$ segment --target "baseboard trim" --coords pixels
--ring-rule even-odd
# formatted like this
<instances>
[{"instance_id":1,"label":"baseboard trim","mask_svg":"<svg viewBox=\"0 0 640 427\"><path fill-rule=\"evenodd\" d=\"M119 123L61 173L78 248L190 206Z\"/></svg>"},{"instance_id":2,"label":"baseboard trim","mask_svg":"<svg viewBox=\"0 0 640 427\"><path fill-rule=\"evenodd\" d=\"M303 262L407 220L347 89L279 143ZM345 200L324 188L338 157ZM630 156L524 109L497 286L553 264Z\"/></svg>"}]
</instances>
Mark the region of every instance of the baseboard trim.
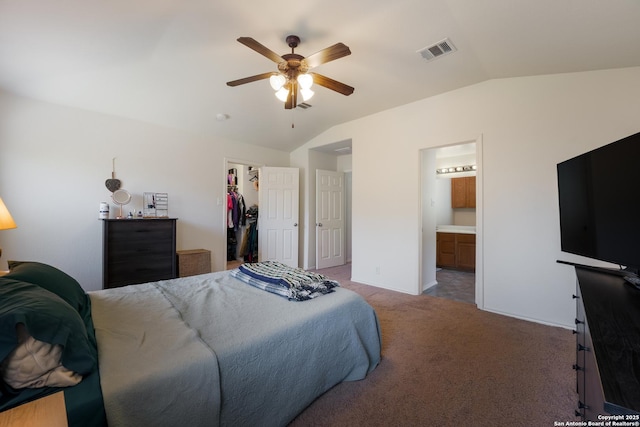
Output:
<instances>
[{"instance_id":1,"label":"baseboard trim","mask_svg":"<svg viewBox=\"0 0 640 427\"><path fill-rule=\"evenodd\" d=\"M423 284L422 291L423 292L424 292L429 289L437 285L438 284L437 280L431 281L433 282Z\"/></svg>"},{"instance_id":2,"label":"baseboard trim","mask_svg":"<svg viewBox=\"0 0 640 427\"><path fill-rule=\"evenodd\" d=\"M420 295L408 292L407 291L402 289L398 289L380 284L375 283L364 280L362 280L356 277L351 277L351 281L379 288L397 292L410 295Z\"/></svg>"}]
</instances>

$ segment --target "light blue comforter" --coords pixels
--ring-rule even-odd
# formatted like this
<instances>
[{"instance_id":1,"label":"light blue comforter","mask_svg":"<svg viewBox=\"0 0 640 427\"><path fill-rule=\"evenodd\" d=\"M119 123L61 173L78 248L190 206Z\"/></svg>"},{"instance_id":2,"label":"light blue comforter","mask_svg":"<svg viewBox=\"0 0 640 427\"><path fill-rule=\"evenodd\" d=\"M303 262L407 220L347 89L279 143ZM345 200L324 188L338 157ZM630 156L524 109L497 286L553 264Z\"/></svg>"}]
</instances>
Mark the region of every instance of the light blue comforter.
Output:
<instances>
[{"instance_id":1,"label":"light blue comforter","mask_svg":"<svg viewBox=\"0 0 640 427\"><path fill-rule=\"evenodd\" d=\"M110 427L150 425L159 426L284 426L321 394L340 382L364 379L380 362L381 336L375 311L359 295L344 288L336 288L334 292L305 302L291 301L238 281L224 271L204 275L99 291L90 293L99 351L99 359L105 406Z\"/></svg>"}]
</instances>

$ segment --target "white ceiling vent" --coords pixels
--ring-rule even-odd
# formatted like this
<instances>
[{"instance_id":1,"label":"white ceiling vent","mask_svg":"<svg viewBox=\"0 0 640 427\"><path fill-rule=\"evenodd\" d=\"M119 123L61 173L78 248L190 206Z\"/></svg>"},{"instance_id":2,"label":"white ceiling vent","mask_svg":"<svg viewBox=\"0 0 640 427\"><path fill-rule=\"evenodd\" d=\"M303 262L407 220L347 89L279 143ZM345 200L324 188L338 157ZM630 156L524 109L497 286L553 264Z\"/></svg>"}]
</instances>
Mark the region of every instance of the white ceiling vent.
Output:
<instances>
[{"instance_id":1,"label":"white ceiling vent","mask_svg":"<svg viewBox=\"0 0 640 427\"><path fill-rule=\"evenodd\" d=\"M455 52L457 49L449 39L445 37L445 39L435 44L428 46L417 51L425 60L429 61L448 54Z\"/></svg>"},{"instance_id":2,"label":"white ceiling vent","mask_svg":"<svg viewBox=\"0 0 640 427\"><path fill-rule=\"evenodd\" d=\"M311 107L311 104L310 104L303 102L304 103L297 104L297 108L303 109L307 109Z\"/></svg>"}]
</instances>

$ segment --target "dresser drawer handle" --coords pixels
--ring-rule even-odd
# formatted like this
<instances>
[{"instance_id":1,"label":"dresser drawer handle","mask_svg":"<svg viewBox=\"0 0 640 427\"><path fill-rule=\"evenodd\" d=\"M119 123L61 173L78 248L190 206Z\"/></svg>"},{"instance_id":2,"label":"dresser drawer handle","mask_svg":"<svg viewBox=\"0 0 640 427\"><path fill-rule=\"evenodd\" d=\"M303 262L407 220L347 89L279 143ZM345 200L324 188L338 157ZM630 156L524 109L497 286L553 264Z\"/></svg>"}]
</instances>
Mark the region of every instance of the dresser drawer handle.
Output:
<instances>
[{"instance_id":1,"label":"dresser drawer handle","mask_svg":"<svg viewBox=\"0 0 640 427\"><path fill-rule=\"evenodd\" d=\"M589 348L580 344L578 344L577 349L579 351L589 351Z\"/></svg>"},{"instance_id":2,"label":"dresser drawer handle","mask_svg":"<svg viewBox=\"0 0 640 427\"><path fill-rule=\"evenodd\" d=\"M580 401L578 403L578 407L581 409L589 409L589 406L585 404Z\"/></svg>"},{"instance_id":3,"label":"dresser drawer handle","mask_svg":"<svg viewBox=\"0 0 640 427\"><path fill-rule=\"evenodd\" d=\"M577 364L573 364L572 367L574 370L579 371L584 371L584 369L578 365Z\"/></svg>"},{"instance_id":4,"label":"dresser drawer handle","mask_svg":"<svg viewBox=\"0 0 640 427\"><path fill-rule=\"evenodd\" d=\"M585 322L580 320L576 318L575 320L575 324L577 325L580 324L584 324Z\"/></svg>"}]
</instances>

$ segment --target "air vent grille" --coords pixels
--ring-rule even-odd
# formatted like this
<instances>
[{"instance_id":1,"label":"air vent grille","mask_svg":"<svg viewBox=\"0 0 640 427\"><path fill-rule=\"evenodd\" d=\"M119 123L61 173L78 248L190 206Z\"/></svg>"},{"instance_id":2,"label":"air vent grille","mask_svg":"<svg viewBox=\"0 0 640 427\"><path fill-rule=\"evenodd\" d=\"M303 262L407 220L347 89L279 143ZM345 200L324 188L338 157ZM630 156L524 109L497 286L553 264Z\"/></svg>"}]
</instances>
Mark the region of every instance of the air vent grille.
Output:
<instances>
[{"instance_id":1,"label":"air vent grille","mask_svg":"<svg viewBox=\"0 0 640 427\"><path fill-rule=\"evenodd\" d=\"M417 51L425 60L430 61L439 57L455 52L457 49L453 44L450 39L446 38L439 42L421 49Z\"/></svg>"},{"instance_id":2,"label":"air vent grille","mask_svg":"<svg viewBox=\"0 0 640 427\"><path fill-rule=\"evenodd\" d=\"M303 109L307 109L311 107L311 105L307 103L303 102L304 103L297 104L297 107Z\"/></svg>"}]
</instances>

